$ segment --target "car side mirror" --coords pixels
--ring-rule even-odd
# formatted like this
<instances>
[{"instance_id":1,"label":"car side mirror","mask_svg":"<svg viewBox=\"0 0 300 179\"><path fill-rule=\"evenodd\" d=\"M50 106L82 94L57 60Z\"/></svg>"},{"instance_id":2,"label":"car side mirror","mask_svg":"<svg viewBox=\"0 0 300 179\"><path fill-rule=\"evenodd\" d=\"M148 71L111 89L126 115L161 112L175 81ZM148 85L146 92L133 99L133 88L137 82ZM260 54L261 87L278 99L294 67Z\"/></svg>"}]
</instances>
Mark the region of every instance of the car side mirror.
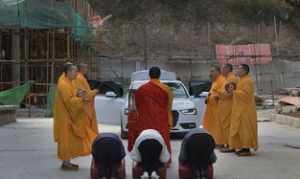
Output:
<instances>
[{"instance_id":1,"label":"car side mirror","mask_svg":"<svg viewBox=\"0 0 300 179\"><path fill-rule=\"evenodd\" d=\"M115 92L109 91L110 92L106 92L105 95L106 97L111 98L116 98L117 96Z\"/></svg>"}]
</instances>

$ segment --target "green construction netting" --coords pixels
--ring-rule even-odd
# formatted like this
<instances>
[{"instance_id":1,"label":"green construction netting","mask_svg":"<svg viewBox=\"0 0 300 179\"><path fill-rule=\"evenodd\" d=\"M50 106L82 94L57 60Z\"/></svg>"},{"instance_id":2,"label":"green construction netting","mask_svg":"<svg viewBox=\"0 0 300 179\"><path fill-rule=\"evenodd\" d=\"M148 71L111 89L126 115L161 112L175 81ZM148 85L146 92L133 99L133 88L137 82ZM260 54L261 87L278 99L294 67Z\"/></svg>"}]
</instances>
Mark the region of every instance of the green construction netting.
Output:
<instances>
[{"instance_id":1,"label":"green construction netting","mask_svg":"<svg viewBox=\"0 0 300 179\"><path fill-rule=\"evenodd\" d=\"M29 93L31 86L33 83L34 82L30 81L28 82L27 82L22 85L20 85L16 87L12 88L8 90L2 91L0 93L0 105L18 105L18 107L23 100L25 96Z\"/></svg>"},{"instance_id":2,"label":"green construction netting","mask_svg":"<svg viewBox=\"0 0 300 179\"><path fill-rule=\"evenodd\" d=\"M47 106L45 116L48 117L52 117L53 115L53 107L55 98L56 90L56 85L51 85L49 89L49 90L47 98Z\"/></svg>"},{"instance_id":3,"label":"green construction netting","mask_svg":"<svg viewBox=\"0 0 300 179\"><path fill-rule=\"evenodd\" d=\"M36 29L64 28L72 28L72 35L74 39L83 43L83 44L87 44L92 39L94 34L93 30L86 20L79 15L68 3L51 0L0 0L0 26L11 27L29 28Z\"/></svg>"}]
</instances>

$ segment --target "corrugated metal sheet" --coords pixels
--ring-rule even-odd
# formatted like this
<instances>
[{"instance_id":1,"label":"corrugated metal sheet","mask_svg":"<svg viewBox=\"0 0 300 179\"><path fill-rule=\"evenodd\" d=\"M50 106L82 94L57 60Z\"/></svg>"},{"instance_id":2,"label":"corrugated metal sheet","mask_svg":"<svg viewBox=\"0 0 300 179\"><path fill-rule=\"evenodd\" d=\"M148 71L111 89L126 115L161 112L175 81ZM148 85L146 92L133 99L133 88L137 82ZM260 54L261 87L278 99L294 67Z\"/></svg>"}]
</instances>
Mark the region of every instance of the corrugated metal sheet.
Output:
<instances>
[{"instance_id":1,"label":"corrugated metal sheet","mask_svg":"<svg viewBox=\"0 0 300 179\"><path fill-rule=\"evenodd\" d=\"M285 97L280 98L279 103L284 104L299 106L300 106L300 97L287 96L283 96Z\"/></svg>"},{"instance_id":2,"label":"corrugated metal sheet","mask_svg":"<svg viewBox=\"0 0 300 179\"><path fill-rule=\"evenodd\" d=\"M216 53L217 59L221 65L222 64L229 63L237 65L240 64L266 64L271 62L272 60L271 44L258 44L238 45L228 45L218 44L220 45L216 45Z\"/></svg>"}]
</instances>

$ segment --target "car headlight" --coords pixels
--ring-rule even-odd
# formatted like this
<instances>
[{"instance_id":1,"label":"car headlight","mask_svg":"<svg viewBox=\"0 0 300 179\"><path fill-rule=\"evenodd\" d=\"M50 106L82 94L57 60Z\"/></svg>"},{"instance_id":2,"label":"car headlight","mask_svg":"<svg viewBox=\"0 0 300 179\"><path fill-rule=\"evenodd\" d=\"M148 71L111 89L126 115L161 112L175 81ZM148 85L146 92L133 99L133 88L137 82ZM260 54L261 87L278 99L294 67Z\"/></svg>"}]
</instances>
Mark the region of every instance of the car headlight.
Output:
<instances>
[{"instance_id":1,"label":"car headlight","mask_svg":"<svg viewBox=\"0 0 300 179\"><path fill-rule=\"evenodd\" d=\"M181 110L181 114L182 113L185 115L197 115L197 109L193 108L194 109L189 109Z\"/></svg>"}]
</instances>

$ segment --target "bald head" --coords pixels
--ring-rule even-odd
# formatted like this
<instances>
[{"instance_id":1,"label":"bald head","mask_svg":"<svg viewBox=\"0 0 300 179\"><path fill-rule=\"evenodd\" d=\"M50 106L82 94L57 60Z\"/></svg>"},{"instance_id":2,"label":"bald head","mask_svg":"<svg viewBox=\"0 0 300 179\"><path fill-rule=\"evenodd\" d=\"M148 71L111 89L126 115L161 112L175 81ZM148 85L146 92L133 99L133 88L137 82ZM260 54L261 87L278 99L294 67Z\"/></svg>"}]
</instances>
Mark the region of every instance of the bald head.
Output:
<instances>
[{"instance_id":1,"label":"bald head","mask_svg":"<svg viewBox=\"0 0 300 179\"><path fill-rule=\"evenodd\" d=\"M77 71L77 67L73 64L69 62L68 62L64 64L64 72L67 77L72 80L75 79Z\"/></svg>"},{"instance_id":2,"label":"bald head","mask_svg":"<svg viewBox=\"0 0 300 179\"><path fill-rule=\"evenodd\" d=\"M78 68L79 72L85 75L87 74L88 70L88 65L85 63L81 62L78 66Z\"/></svg>"},{"instance_id":3,"label":"bald head","mask_svg":"<svg viewBox=\"0 0 300 179\"><path fill-rule=\"evenodd\" d=\"M66 75L67 74L69 70L70 70L73 65L71 62L66 62L63 66L63 71Z\"/></svg>"},{"instance_id":4,"label":"bald head","mask_svg":"<svg viewBox=\"0 0 300 179\"><path fill-rule=\"evenodd\" d=\"M215 65L213 66L211 66L210 71L210 75L213 81L217 79L221 74L221 70L219 66Z\"/></svg>"},{"instance_id":5,"label":"bald head","mask_svg":"<svg viewBox=\"0 0 300 179\"><path fill-rule=\"evenodd\" d=\"M250 73L250 69L249 65L245 64L241 64L238 68L238 75L241 77L248 75Z\"/></svg>"},{"instance_id":6,"label":"bald head","mask_svg":"<svg viewBox=\"0 0 300 179\"><path fill-rule=\"evenodd\" d=\"M224 76L226 76L230 73L233 72L233 65L231 64L225 64L222 69L222 72Z\"/></svg>"}]
</instances>

